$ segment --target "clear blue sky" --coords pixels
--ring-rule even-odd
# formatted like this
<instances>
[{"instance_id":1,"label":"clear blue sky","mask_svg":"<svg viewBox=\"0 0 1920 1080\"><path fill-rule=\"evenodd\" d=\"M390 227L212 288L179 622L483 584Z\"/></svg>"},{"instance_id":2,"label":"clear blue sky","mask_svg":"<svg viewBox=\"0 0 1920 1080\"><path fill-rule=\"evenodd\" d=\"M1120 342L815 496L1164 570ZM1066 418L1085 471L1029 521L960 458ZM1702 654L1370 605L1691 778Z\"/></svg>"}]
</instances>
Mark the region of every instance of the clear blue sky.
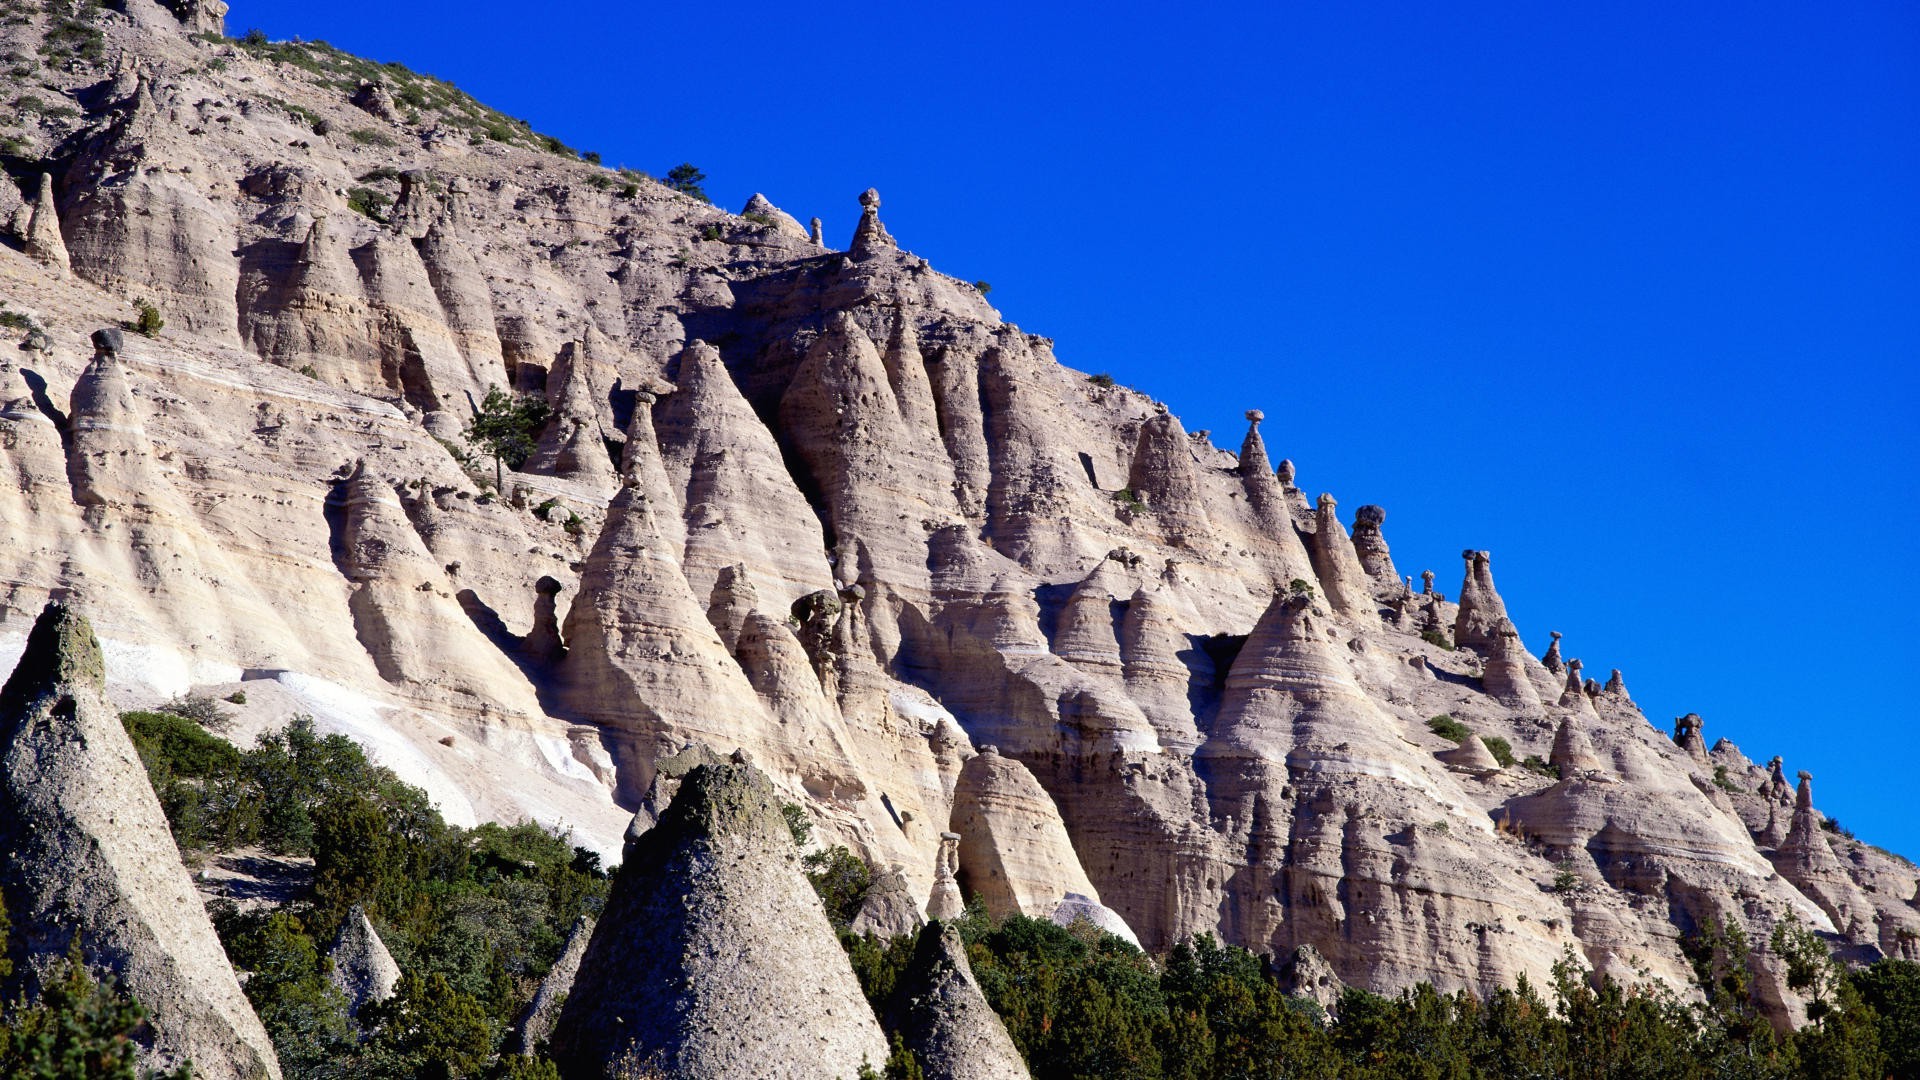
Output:
<instances>
[{"instance_id":1,"label":"clear blue sky","mask_svg":"<svg viewBox=\"0 0 1920 1080\"><path fill-rule=\"evenodd\" d=\"M1656 724L1690 710L1761 762L1774 753L1816 774L1817 803L1867 839L1920 858L1919 661L1906 578L1920 558L1920 9L1903 3L1343 4L1211 6L857 5L659 4L235 0L228 29L313 38L443 77L574 145L657 174L686 159L707 170L715 200L736 211L755 190L844 243L857 217L856 192L877 185L894 235L947 273L989 280L1005 317L1056 340L1062 362L1143 388L1224 446L1237 446L1246 407L1264 408L1269 447L1297 461L1302 487L1388 508L1386 533L1404 572L1430 567L1456 592L1462 547L1484 548L1530 649L1555 628L1599 676L1615 665Z\"/></svg>"}]
</instances>

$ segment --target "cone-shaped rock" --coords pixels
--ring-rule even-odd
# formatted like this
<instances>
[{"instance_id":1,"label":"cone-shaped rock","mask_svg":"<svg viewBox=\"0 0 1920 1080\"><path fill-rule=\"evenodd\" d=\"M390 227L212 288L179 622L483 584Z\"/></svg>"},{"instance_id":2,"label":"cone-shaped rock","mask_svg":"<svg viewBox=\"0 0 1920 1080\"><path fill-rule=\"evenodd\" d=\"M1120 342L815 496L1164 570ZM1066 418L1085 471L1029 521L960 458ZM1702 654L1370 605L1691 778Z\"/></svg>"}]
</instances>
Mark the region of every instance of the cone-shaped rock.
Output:
<instances>
[{"instance_id":1,"label":"cone-shaped rock","mask_svg":"<svg viewBox=\"0 0 1920 1080\"><path fill-rule=\"evenodd\" d=\"M902 977L889 1009L891 1029L898 1032L929 1080L1026 1080L1030 1074L998 1015L990 1007L972 973L960 935L951 924L933 922L921 930L912 961Z\"/></svg>"},{"instance_id":2,"label":"cone-shaped rock","mask_svg":"<svg viewBox=\"0 0 1920 1080\"><path fill-rule=\"evenodd\" d=\"M531 1056L551 1034L561 1009L572 990L581 963L595 928L595 919L582 914L572 929L560 956L549 970L523 1013L510 1038L510 1045L521 1054Z\"/></svg>"},{"instance_id":3,"label":"cone-shaped rock","mask_svg":"<svg viewBox=\"0 0 1920 1080\"><path fill-rule=\"evenodd\" d=\"M349 1016L357 1016L365 1004L384 1001L391 997L401 978L399 967L362 908L357 905L351 909L328 954L331 964L330 981L347 999Z\"/></svg>"},{"instance_id":4,"label":"cone-shaped rock","mask_svg":"<svg viewBox=\"0 0 1920 1080\"><path fill-rule=\"evenodd\" d=\"M1527 666L1531 658L1525 650L1514 625L1503 616L1489 634L1483 676L1483 684L1489 695L1511 708L1529 710L1540 708L1541 703L1538 693L1528 675Z\"/></svg>"},{"instance_id":5,"label":"cone-shaped rock","mask_svg":"<svg viewBox=\"0 0 1920 1080\"><path fill-rule=\"evenodd\" d=\"M40 179L25 240L25 250L30 256L64 274L70 269L69 255L62 235L53 193L51 175L42 173Z\"/></svg>"},{"instance_id":6,"label":"cone-shaped rock","mask_svg":"<svg viewBox=\"0 0 1920 1080\"><path fill-rule=\"evenodd\" d=\"M1308 539L1313 566L1330 607L1337 613L1369 622L1377 622L1377 612L1366 575L1351 541L1336 515L1337 502L1331 494L1322 493L1315 514L1316 528Z\"/></svg>"},{"instance_id":7,"label":"cone-shaped rock","mask_svg":"<svg viewBox=\"0 0 1920 1080\"><path fill-rule=\"evenodd\" d=\"M765 730L764 711L740 666L735 663L678 569L671 545L663 538L657 519L661 512L639 488L628 484L610 502L607 520L582 570L580 588L565 621L567 692L582 715L634 736L622 753L621 788L637 798L651 779L649 759L692 738L722 743L736 740L741 730Z\"/></svg>"},{"instance_id":8,"label":"cone-shaped rock","mask_svg":"<svg viewBox=\"0 0 1920 1080\"><path fill-rule=\"evenodd\" d=\"M1600 767L1600 762L1584 732L1580 730L1573 717L1563 718L1557 731L1550 754L1549 763L1563 779L1593 771Z\"/></svg>"},{"instance_id":9,"label":"cone-shaped rock","mask_svg":"<svg viewBox=\"0 0 1920 1080\"><path fill-rule=\"evenodd\" d=\"M1492 642L1494 628L1508 616L1504 604L1495 587L1490 568L1490 554L1485 551L1468 550L1462 553L1466 568L1454 628L1455 645L1484 651Z\"/></svg>"},{"instance_id":10,"label":"cone-shaped rock","mask_svg":"<svg viewBox=\"0 0 1920 1080\"><path fill-rule=\"evenodd\" d=\"M1048 918L1069 892L1097 898L1098 894L1086 876L1053 800L1024 765L988 747L964 764L955 790L952 829L959 834L959 876L966 890L979 896L995 919L1017 912L1036 918Z\"/></svg>"},{"instance_id":11,"label":"cone-shaped rock","mask_svg":"<svg viewBox=\"0 0 1920 1080\"><path fill-rule=\"evenodd\" d=\"M878 212L881 201L876 189L870 188L860 195L862 216L848 250L854 260L865 260L884 253L897 251L898 244L881 223Z\"/></svg>"},{"instance_id":12,"label":"cone-shaped rock","mask_svg":"<svg viewBox=\"0 0 1920 1080\"><path fill-rule=\"evenodd\" d=\"M741 211L741 216L763 221L781 235L803 241L809 239L809 232L796 219L776 206L762 194L754 193Z\"/></svg>"},{"instance_id":13,"label":"cone-shaped rock","mask_svg":"<svg viewBox=\"0 0 1920 1080\"><path fill-rule=\"evenodd\" d=\"M836 938L819 899L802 873L778 795L767 778L750 765L732 762L696 768L686 777L659 823L635 841L612 889L553 1034L553 1055L568 1078L642 1076L646 1071L693 1080L745 1077L821 1080L850 1076L863 1061L884 1062L887 1043Z\"/></svg>"},{"instance_id":14,"label":"cone-shaped rock","mask_svg":"<svg viewBox=\"0 0 1920 1080\"><path fill-rule=\"evenodd\" d=\"M739 563L750 565L769 610L780 611L803 594L832 585L813 511L789 474L775 439L736 386L717 349L696 339L683 350L676 375L679 389L664 399L655 418L666 471L683 497L688 526L685 541L684 574L697 595L708 596L722 568Z\"/></svg>"},{"instance_id":15,"label":"cone-shaped rock","mask_svg":"<svg viewBox=\"0 0 1920 1080\"><path fill-rule=\"evenodd\" d=\"M949 920L961 917L965 911L965 901L957 881L960 834L948 831L941 834L936 856L935 877L926 908L930 920Z\"/></svg>"},{"instance_id":16,"label":"cone-shaped rock","mask_svg":"<svg viewBox=\"0 0 1920 1080\"><path fill-rule=\"evenodd\" d=\"M95 354L74 384L70 402L69 472L75 501L87 507L111 504L151 506L165 485L152 468L153 449L145 433L140 413L118 353L123 341L121 330L105 329L94 333Z\"/></svg>"},{"instance_id":17,"label":"cone-shaped rock","mask_svg":"<svg viewBox=\"0 0 1920 1080\"><path fill-rule=\"evenodd\" d=\"M1501 766L1479 735L1470 733L1457 747L1439 753L1437 757L1455 770L1478 776L1490 775L1501 771Z\"/></svg>"},{"instance_id":18,"label":"cone-shaped rock","mask_svg":"<svg viewBox=\"0 0 1920 1080\"><path fill-rule=\"evenodd\" d=\"M240 987L176 849L165 815L104 687L104 660L86 620L64 604L49 603L36 621L15 671L0 691L0 853L0 885L14 929L9 945L21 986L31 997L76 943L88 968L112 972L149 1013L150 1030L142 1037L143 1065L170 1069L191 1058L196 1076L219 1080L280 1076L274 1050Z\"/></svg>"},{"instance_id":19,"label":"cone-shaped rock","mask_svg":"<svg viewBox=\"0 0 1920 1080\"><path fill-rule=\"evenodd\" d=\"M1551 631L1551 643L1547 651L1540 660L1550 673L1557 676L1564 674L1565 668L1565 663L1561 653L1560 642L1563 635L1557 631Z\"/></svg>"},{"instance_id":20,"label":"cone-shaped rock","mask_svg":"<svg viewBox=\"0 0 1920 1080\"><path fill-rule=\"evenodd\" d=\"M1128 485L1136 497L1152 511L1170 531L1200 531L1206 527L1207 519L1189 439L1178 419L1164 410L1149 418L1141 427L1129 472Z\"/></svg>"}]
</instances>

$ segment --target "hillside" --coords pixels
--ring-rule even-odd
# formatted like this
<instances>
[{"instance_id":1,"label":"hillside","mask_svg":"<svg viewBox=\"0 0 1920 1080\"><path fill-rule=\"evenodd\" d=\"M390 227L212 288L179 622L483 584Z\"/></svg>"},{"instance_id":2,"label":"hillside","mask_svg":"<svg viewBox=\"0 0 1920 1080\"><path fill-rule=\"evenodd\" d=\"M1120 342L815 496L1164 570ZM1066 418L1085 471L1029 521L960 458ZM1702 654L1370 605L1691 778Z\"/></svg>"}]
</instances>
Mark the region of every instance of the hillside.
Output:
<instances>
[{"instance_id":1,"label":"hillside","mask_svg":"<svg viewBox=\"0 0 1920 1080\"><path fill-rule=\"evenodd\" d=\"M974 286L941 273L887 232L875 191L844 247L759 197L734 215L641 175L600 168L437 81L310 44L224 39L219 1L10 4L0 30L16 124L0 133L0 221L11 222L0 274L8 348L0 356L0 657L10 666L47 599L70 600L97 627L117 704L239 692L237 742L307 713L429 793L453 824L534 819L617 861L628 824L670 778L655 766L693 742L746 755L833 842L898 875L924 908L944 859L993 915L1081 910L1157 955L1200 932L1283 959L1311 947L1343 982L1385 992L1423 982L1487 994L1524 974L1543 987L1567 949L1600 974L1693 985L1683 938L1734 924L1760 943L1789 915L1815 926L1850 960L1920 959L1920 870L1829 827L1791 763L1759 763L1697 721L1645 717L1597 642L1522 642L1505 613L1489 553L1467 546L1459 568L1396 567L1380 509L1309 495L1313 447L1268 451L1287 437L1277 403L1251 401L1238 450L1218 448L1146 395L1056 364L1050 341L1004 321ZM548 413L519 468L498 468L464 433L494 387L542 401ZM1777 1023L1805 1016L1777 958L1754 954L1754 991ZM146 302L165 325L104 338Z\"/></svg>"}]
</instances>

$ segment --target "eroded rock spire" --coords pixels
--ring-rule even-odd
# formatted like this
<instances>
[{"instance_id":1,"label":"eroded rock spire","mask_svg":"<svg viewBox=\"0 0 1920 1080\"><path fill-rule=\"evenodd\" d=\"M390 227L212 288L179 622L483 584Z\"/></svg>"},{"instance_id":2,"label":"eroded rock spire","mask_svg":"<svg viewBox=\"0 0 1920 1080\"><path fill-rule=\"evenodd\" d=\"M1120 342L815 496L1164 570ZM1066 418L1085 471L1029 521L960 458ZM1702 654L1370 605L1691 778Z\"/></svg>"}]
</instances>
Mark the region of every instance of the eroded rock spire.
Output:
<instances>
[{"instance_id":1,"label":"eroded rock spire","mask_svg":"<svg viewBox=\"0 0 1920 1080\"><path fill-rule=\"evenodd\" d=\"M1494 629L1508 614L1495 586L1490 567L1490 552L1470 549L1462 552L1466 567L1454 628L1455 645L1482 651L1491 643Z\"/></svg>"},{"instance_id":2,"label":"eroded rock spire","mask_svg":"<svg viewBox=\"0 0 1920 1080\"><path fill-rule=\"evenodd\" d=\"M820 903L802 872L777 791L765 776L737 752L730 762L696 767L687 774L658 823L635 839L614 883L552 1036L553 1055L565 1076L611 1076L630 1066L696 1080L775 1075L810 1080L845 1076L860 1060L885 1061L887 1043Z\"/></svg>"},{"instance_id":3,"label":"eroded rock spire","mask_svg":"<svg viewBox=\"0 0 1920 1080\"><path fill-rule=\"evenodd\" d=\"M150 1022L138 1038L143 1067L169 1069L192 1059L196 1076L220 1080L280 1076L273 1048L240 987L179 855L158 798L106 691L104 657L86 619L68 605L52 601L40 612L14 672L0 691L0 852L0 885L14 929L9 945L23 989L31 998L74 949L90 970L110 972L149 1010Z\"/></svg>"},{"instance_id":4,"label":"eroded rock spire","mask_svg":"<svg viewBox=\"0 0 1920 1080\"><path fill-rule=\"evenodd\" d=\"M70 271L70 258L61 230L50 174L41 173L25 239L25 253L65 276Z\"/></svg>"},{"instance_id":5,"label":"eroded rock spire","mask_svg":"<svg viewBox=\"0 0 1920 1080\"><path fill-rule=\"evenodd\" d=\"M848 250L851 257L857 260L865 260L880 254L897 251L898 245L882 224L879 216L880 196L876 189L870 188L861 194L859 201L862 208L862 215Z\"/></svg>"}]
</instances>

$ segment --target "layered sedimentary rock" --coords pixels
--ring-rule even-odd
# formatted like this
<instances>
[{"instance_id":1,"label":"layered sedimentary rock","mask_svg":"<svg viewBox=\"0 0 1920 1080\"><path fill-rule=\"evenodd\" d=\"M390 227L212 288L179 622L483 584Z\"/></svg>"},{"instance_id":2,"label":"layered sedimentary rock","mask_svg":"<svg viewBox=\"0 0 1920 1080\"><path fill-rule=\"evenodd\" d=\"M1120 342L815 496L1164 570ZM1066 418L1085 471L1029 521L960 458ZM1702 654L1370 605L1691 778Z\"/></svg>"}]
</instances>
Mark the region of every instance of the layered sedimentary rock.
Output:
<instances>
[{"instance_id":1,"label":"layered sedimentary rock","mask_svg":"<svg viewBox=\"0 0 1920 1080\"><path fill-rule=\"evenodd\" d=\"M33 997L72 951L93 971L109 973L149 1011L150 1025L141 1035L144 1064L171 1069L191 1059L196 1077L244 1080L281 1075L271 1043L243 994L177 852L158 798L106 692L105 660L86 620L65 604L49 603L36 620L18 664L0 693L0 859L0 886L13 927L9 948L20 990Z\"/></svg>"},{"instance_id":2,"label":"layered sedimentary rock","mask_svg":"<svg viewBox=\"0 0 1920 1080\"><path fill-rule=\"evenodd\" d=\"M617 878L553 1033L553 1055L567 1077L613 1077L644 1069L687 1078L753 1076L830 1080L886 1058L887 1045L815 893L801 872L796 851L772 784L749 764L698 766L687 776L659 824L639 837Z\"/></svg>"},{"instance_id":3,"label":"layered sedimentary rock","mask_svg":"<svg viewBox=\"0 0 1920 1080\"><path fill-rule=\"evenodd\" d=\"M14 164L36 183L0 201L23 248L46 201L73 270L0 248L0 295L31 320L0 344L0 513L13 528L0 537L0 646L12 645L49 595L86 595L121 666L124 704L245 686L272 718L308 712L429 792L451 821L537 818L616 858L629 822L665 810L688 742L747 749L829 843L845 843L934 914L959 912L974 872L941 837L970 813L977 746L994 745L1031 778L1024 802L1055 854L1024 874L1046 917L1106 911L1155 952L1202 931L1285 959L1310 946L1339 980L1387 991L1423 979L1485 992L1525 972L1542 984L1567 945L1594 966L1688 980L1678 941L1706 911L1738 920L1756 942L1788 911L1828 922L1858 958L1908 949L1918 872L1795 811L1788 781L1727 749L1675 744L1645 721L1618 677L1591 684L1555 643L1538 663L1525 655L1482 552L1470 551L1458 604L1397 576L1378 507L1312 507L1258 407L1233 454L1141 392L1061 367L1047 338L1005 322L976 289L901 248L867 194L849 252L833 252L762 197L742 216L527 144L450 137L464 111L397 109L410 77L390 68L363 94L318 72L335 61L291 41L264 55L200 36L214 3L93 14L113 64L78 57L39 76L84 112L41 117ZM462 438L472 399L497 384L556 407L538 453L501 483ZM166 330L94 349L87 332L126 319L136 298L158 305ZM0 43L30 56L52 17L36 8L0 29ZM1488 767L1479 750L1496 737L1562 775ZM1475 733L1459 748L1427 729L1443 713ZM1744 897L1735 911L1702 898L1716 888ZM1555 888L1565 859L1581 888Z\"/></svg>"}]
</instances>

